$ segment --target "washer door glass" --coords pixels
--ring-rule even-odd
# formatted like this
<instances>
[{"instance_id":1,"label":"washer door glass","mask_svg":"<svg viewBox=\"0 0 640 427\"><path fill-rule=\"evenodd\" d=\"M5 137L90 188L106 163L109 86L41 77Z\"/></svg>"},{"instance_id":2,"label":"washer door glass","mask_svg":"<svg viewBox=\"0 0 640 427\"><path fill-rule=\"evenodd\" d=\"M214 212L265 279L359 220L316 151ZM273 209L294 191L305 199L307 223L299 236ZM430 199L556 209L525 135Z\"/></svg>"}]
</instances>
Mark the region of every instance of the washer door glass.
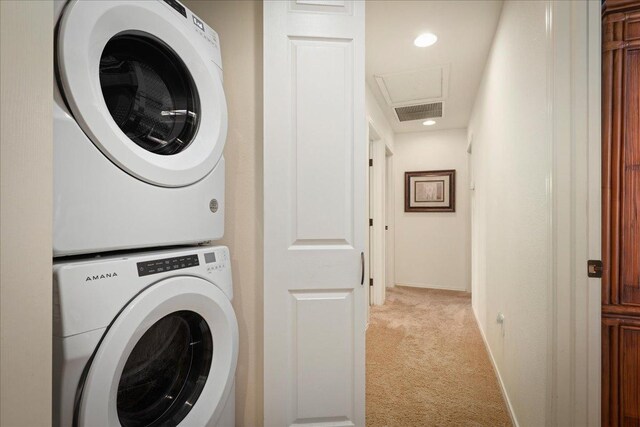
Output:
<instances>
[{"instance_id":1,"label":"washer door glass","mask_svg":"<svg viewBox=\"0 0 640 427\"><path fill-rule=\"evenodd\" d=\"M184 150L194 138L197 131L199 119L198 109L199 105L195 85L187 68L179 57L163 42L153 36L142 33L126 34L117 35L110 39L102 52L99 69L100 83L107 108L118 126L131 140L141 147L151 152L162 155L176 154Z\"/></svg>"},{"instance_id":2,"label":"washer door glass","mask_svg":"<svg viewBox=\"0 0 640 427\"><path fill-rule=\"evenodd\" d=\"M178 311L165 316L149 328L134 347L124 367L117 390L117 410L119 421L123 427L161 425L178 425L193 407L203 389L210 371L213 351L213 345L211 332L205 320L193 311Z\"/></svg>"}]
</instances>

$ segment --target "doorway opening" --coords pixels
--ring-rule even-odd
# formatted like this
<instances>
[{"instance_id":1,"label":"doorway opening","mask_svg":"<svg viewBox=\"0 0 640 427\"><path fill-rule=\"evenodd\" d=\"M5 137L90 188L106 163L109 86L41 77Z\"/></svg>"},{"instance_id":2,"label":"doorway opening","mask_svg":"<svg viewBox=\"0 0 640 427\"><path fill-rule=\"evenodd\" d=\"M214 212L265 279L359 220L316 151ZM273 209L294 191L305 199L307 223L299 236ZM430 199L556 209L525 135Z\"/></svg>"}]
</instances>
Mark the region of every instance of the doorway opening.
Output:
<instances>
[{"instance_id":1,"label":"doorway opening","mask_svg":"<svg viewBox=\"0 0 640 427\"><path fill-rule=\"evenodd\" d=\"M528 100L511 95L505 76L512 78L512 68L532 78L541 73L545 76L546 4L504 5L501 0L432 2L384 1L366 3L366 96L369 156L369 225L368 268L370 283L367 341L366 413L368 426L401 425L517 425L504 383L513 379L505 366L527 363L503 352L512 345L521 346L525 339L511 334L522 326L519 313L512 311L521 297L508 286L524 263L515 259L514 266L495 272L496 258L511 256L507 234L501 226L520 226L526 198L504 193L519 205L511 212L497 213L498 191L505 191L509 180L523 179L508 164L510 156L516 164L532 164L528 178L544 185L549 166L544 159L532 159L527 150L533 147L533 140L526 139L526 148L509 145L517 131L492 120L498 110L516 124L525 120L516 113ZM516 30L526 24L542 39L530 64L514 55L530 42ZM544 424L545 384L533 385L543 403L541 418L533 410L521 419L529 425ZM545 81L534 108L545 108ZM533 340L547 340L545 331L532 333ZM546 229L541 224L538 239L544 246ZM532 210L545 215L545 205ZM543 310L544 299L534 308ZM534 371L527 380L536 381ZM476 192L477 181L484 185Z\"/></svg>"},{"instance_id":2,"label":"doorway opening","mask_svg":"<svg viewBox=\"0 0 640 427\"><path fill-rule=\"evenodd\" d=\"M378 375L366 375L393 384L378 402L365 400L381 413L417 416L381 421L387 425L427 425L457 407L458 424L478 423L478 415L491 407L484 393L454 394L434 416L424 413L439 401L421 393L443 385L446 391L475 389L465 382L478 369L460 370L469 360L454 358L474 349L457 331L471 332L465 320L477 322L475 342L485 343L487 351L470 351L473 356L484 355L496 371L493 378L515 425L591 425L601 418L593 399L599 400L600 289L587 279L587 256L592 254L594 197L590 189L593 159L599 159L600 146L594 147L599 122L584 118L599 112L599 64L591 62L599 57L600 13L599 2L546 2L356 2L264 2L264 230L265 424L364 424L365 334L368 272L376 272L365 243L368 233L366 174L369 162L366 116L392 153L394 214L389 227L394 236L393 288L385 289L385 305L372 307L368 333L382 325L381 355L397 355L372 364L382 368ZM451 310L456 301L444 302L447 308L415 325L417 309L433 310L438 301L418 303L420 293L433 296L468 292L466 310ZM415 375L390 368L389 363L406 360L402 355L415 356L413 367L430 366L437 376ZM391 310L404 303L399 317L379 321L377 315ZM489 35L483 33L486 14L493 10L495 27ZM452 363L438 366L423 361L434 354ZM431 333L441 338L428 342L406 339ZM466 167L467 145L472 134L472 168ZM463 201L474 208L465 222ZM445 171L456 172L438 181L432 176ZM452 352L443 351L448 344L464 343ZM364 69L368 85L358 84ZM406 179L418 176L426 178L420 183ZM459 251L458 244L473 235Z\"/></svg>"}]
</instances>

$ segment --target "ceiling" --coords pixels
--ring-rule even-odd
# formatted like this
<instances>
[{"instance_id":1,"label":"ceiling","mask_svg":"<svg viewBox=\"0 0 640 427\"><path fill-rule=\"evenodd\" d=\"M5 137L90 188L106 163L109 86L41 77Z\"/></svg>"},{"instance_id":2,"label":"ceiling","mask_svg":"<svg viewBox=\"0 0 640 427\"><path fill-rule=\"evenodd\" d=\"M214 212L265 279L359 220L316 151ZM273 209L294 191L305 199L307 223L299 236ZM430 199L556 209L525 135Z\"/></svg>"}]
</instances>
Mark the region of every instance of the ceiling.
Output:
<instances>
[{"instance_id":1,"label":"ceiling","mask_svg":"<svg viewBox=\"0 0 640 427\"><path fill-rule=\"evenodd\" d=\"M417 1L376 1L366 1L366 81L395 132L406 132L460 128L467 126L475 97L481 78L502 7L502 1L481 0ZM412 102L406 100L415 92L415 98L422 98L422 103L443 100L443 118L435 118L436 124L432 126L422 126L423 120L400 122L386 100L374 76L384 76L389 88L388 97L405 105ZM420 48L412 44L415 38L426 31L438 35L438 41L432 46Z\"/></svg>"}]
</instances>

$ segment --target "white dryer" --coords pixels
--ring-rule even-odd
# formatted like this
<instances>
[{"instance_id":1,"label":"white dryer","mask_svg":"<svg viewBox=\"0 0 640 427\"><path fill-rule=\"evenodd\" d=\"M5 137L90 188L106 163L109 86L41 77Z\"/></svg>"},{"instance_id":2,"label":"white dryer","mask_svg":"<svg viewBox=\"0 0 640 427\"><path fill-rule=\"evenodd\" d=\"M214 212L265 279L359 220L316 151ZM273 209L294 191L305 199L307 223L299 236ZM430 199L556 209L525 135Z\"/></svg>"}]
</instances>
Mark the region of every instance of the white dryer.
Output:
<instances>
[{"instance_id":1,"label":"white dryer","mask_svg":"<svg viewBox=\"0 0 640 427\"><path fill-rule=\"evenodd\" d=\"M54 264L53 401L53 425L63 427L121 426L125 427L170 425L234 427L234 380L238 351L238 326L231 302L233 292L229 254L226 247L200 247L94 258L89 260L66 260Z\"/></svg>"},{"instance_id":2,"label":"white dryer","mask_svg":"<svg viewBox=\"0 0 640 427\"><path fill-rule=\"evenodd\" d=\"M204 242L222 237L224 225L224 161L222 153L227 131L227 109L222 84L222 68L219 42L216 32L176 0L110 1L73 1L56 3L56 89L54 107L54 257L117 250Z\"/></svg>"}]
</instances>

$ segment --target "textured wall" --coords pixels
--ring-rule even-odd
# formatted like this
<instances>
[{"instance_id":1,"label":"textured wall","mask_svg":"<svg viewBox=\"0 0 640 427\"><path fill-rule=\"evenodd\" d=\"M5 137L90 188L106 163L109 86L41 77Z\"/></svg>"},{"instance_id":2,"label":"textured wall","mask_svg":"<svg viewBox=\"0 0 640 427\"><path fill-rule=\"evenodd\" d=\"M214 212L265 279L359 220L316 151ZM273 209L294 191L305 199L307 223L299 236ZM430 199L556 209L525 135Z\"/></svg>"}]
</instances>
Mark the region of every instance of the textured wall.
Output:
<instances>
[{"instance_id":1,"label":"textured wall","mask_svg":"<svg viewBox=\"0 0 640 427\"><path fill-rule=\"evenodd\" d=\"M1 110L0 117L0 182L1 187L0 210L0 363L0 426L33 426L51 425L51 383L52 295L51 249L52 223L52 164L53 4L48 2L2 0L0 4L0 87Z\"/></svg>"},{"instance_id":2,"label":"textured wall","mask_svg":"<svg viewBox=\"0 0 640 427\"><path fill-rule=\"evenodd\" d=\"M547 364L547 343L549 247L549 208L547 187L551 168L547 113L547 68L545 2L533 1L511 1L505 3L469 125L469 132L473 139L473 170L475 185L473 200L472 290L473 306L496 363L517 419L522 426L545 426L545 403ZM505 315L504 329L494 320L500 311Z\"/></svg>"},{"instance_id":3,"label":"textured wall","mask_svg":"<svg viewBox=\"0 0 640 427\"><path fill-rule=\"evenodd\" d=\"M394 162L395 197L395 283L401 285L451 289L469 291L470 287L470 215L469 190L467 168L467 138L465 129L401 133L396 135ZM456 169L456 212L426 213L418 212L404 213L404 173L409 171L442 170L445 169Z\"/></svg>"},{"instance_id":4,"label":"textured wall","mask_svg":"<svg viewBox=\"0 0 640 427\"><path fill-rule=\"evenodd\" d=\"M239 323L240 339L236 392L236 422L238 426L260 426L263 422L263 276L262 264L263 256L262 178L263 174L262 151L262 105L262 1L186 1L185 4L219 33L224 71L224 85L229 113L229 129L224 153L226 161L226 204L225 235L220 243L229 246L231 254L234 284L234 306Z\"/></svg>"}]
</instances>

